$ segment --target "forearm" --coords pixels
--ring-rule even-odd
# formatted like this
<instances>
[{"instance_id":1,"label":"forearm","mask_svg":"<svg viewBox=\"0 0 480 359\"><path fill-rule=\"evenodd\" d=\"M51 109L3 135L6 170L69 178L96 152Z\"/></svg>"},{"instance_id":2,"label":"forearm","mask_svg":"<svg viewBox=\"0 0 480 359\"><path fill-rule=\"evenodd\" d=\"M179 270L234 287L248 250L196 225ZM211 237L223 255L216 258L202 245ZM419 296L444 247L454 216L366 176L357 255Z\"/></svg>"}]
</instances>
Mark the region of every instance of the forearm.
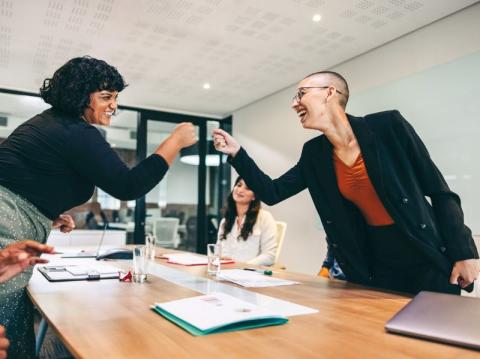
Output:
<instances>
[{"instance_id":1,"label":"forearm","mask_svg":"<svg viewBox=\"0 0 480 359\"><path fill-rule=\"evenodd\" d=\"M165 159L169 166L171 166L179 152L181 148L180 144L174 138L170 136L164 141L159 145L155 152L157 154L161 156Z\"/></svg>"},{"instance_id":2,"label":"forearm","mask_svg":"<svg viewBox=\"0 0 480 359\"><path fill-rule=\"evenodd\" d=\"M274 180L263 172L249 156L242 147L235 157L236 158L229 157L230 163L245 181L248 187L252 189L260 200L269 205L273 205L282 201L294 195L302 190L306 187L302 176L297 165L293 167L282 176Z\"/></svg>"},{"instance_id":3,"label":"forearm","mask_svg":"<svg viewBox=\"0 0 480 359\"><path fill-rule=\"evenodd\" d=\"M163 178L167 172L169 167L167 161L161 156L156 154L152 154L137 165L131 169L124 167L118 167L117 170L112 170L101 177L96 178L96 185L104 191L116 198L122 200L133 200L145 195L155 187Z\"/></svg>"}]
</instances>

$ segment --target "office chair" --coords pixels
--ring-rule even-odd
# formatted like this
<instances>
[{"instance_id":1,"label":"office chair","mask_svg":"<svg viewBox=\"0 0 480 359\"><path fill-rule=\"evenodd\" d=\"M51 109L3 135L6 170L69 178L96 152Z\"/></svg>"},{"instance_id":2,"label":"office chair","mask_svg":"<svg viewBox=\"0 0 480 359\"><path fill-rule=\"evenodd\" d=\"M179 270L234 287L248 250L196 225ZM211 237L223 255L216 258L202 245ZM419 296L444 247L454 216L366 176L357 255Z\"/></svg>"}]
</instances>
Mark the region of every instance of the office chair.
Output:
<instances>
[{"instance_id":1,"label":"office chair","mask_svg":"<svg viewBox=\"0 0 480 359\"><path fill-rule=\"evenodd\" d=\"M168 218L160 217L152 220L153 228L153 232L156 237L156 245L166 248L177 248L179 243L178 229L179 223L179 218Z\"/></svg>"}]
</instances>

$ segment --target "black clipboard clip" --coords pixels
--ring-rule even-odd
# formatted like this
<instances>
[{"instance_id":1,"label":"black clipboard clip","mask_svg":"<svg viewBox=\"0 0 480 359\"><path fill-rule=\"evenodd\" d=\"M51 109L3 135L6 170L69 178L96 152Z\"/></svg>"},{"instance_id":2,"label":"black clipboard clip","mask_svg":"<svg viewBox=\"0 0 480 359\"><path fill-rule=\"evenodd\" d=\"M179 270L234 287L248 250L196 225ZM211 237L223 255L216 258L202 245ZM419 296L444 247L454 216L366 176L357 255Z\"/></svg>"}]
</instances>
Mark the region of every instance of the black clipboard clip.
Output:
<instances>
[{"instance_id":1,"label":"black clipboard clip","mask_svg":"<svg viewBox=\"0 0 480 359\"><path fill-rule=\"evenodd\" d=\"M87 277L86 279L90 281L91 280L100 280L101 278L100 273L97 271L90 271L89 273L88 271Z\"/></svg>"}]
</instances>

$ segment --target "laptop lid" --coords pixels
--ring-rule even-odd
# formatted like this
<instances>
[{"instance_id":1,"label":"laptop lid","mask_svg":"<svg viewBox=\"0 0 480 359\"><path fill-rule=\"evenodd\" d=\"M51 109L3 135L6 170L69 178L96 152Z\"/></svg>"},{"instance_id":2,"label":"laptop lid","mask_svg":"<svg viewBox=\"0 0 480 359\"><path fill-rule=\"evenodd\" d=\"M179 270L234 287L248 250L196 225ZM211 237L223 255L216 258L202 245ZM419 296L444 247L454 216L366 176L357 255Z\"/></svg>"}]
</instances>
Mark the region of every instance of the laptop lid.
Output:
<instances>
[{"instance_id":1,"label":"laptop lid","mask_svg":"<svg viewBox=\"0 0 480 359\"><path fill-rule=\"evenodd\" d=\"M61 258L95 258L99 255L103 242L108 225L108 223L105 223L101 237L97 247L97 250L95 252L91 251L83 251L75 253L66 253L61 256Z\"/></svg>"},{"instance_id":2,"label":"laptop lid","mask_svg":"<svg viewBox=\"0 0 480 359\"><path fill-rule=\"evenodd\" d=\"M448 294L428 292L425 291L420 293L416 296L392 318L386 324L385 329L389 332L442 342L480 350L480 298L464 297Z\"/></svg>"}]
</instances>

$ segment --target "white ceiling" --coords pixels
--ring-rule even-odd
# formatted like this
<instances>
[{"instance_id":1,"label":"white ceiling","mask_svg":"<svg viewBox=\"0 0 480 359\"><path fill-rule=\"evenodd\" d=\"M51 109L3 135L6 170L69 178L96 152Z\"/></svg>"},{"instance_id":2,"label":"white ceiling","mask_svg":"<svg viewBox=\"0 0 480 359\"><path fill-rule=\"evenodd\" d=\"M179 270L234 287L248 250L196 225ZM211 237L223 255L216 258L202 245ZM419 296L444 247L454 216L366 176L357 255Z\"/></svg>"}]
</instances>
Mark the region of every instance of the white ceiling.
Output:
<instances>
[{"instance_id":1,"label":"white ceiling","mask_svg":"<svg viewBox=\"0 0 480 359\"><path fill-rule=\"evenodd\" d=\"M222 116L296 82L308 73L331 67L477 2L474 0L204 0L0 0L0 87L37 92L43 80L70 58L87 54L105 60L118 68L130 85L120 96L121 104L141 107L165 109ZM320 14L323 19L317 23L312 21L313 14ZM212 86L208 91L201 88L206 81Z\"/></svg>"}]
</instances>

